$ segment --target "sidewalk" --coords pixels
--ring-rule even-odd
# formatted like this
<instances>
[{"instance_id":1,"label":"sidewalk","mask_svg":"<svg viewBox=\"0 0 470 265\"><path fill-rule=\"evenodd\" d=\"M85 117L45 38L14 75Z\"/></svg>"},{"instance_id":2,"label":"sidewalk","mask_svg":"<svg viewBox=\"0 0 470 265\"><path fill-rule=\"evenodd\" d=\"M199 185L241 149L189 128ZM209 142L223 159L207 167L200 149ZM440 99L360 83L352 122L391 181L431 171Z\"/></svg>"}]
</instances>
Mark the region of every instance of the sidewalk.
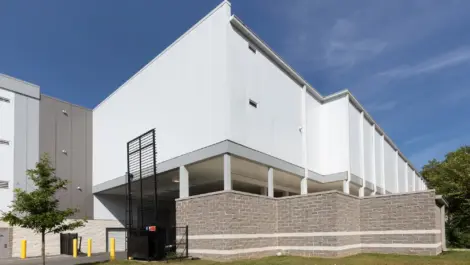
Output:
<instances>
[{"instance_id":1,"label":"sidewalk","mask_svg":"<svg viewBox=\"0 0 470 265\"><path fill-rule=\"evenodd\" d=\"M65 255L46 257L46 265L67 265L88 264L100 262L104 262L109 261L109 253L97 253L92 255L92 257L82 256L75 258L71 256ZM0 264L5 265L41 265L42 261L41 257L36 257L32 258L28 258L23 260L18 258L0 259ZM116 259L121 260L125 260L125 253L116 253Z\"/></svg>"}]
</instances>

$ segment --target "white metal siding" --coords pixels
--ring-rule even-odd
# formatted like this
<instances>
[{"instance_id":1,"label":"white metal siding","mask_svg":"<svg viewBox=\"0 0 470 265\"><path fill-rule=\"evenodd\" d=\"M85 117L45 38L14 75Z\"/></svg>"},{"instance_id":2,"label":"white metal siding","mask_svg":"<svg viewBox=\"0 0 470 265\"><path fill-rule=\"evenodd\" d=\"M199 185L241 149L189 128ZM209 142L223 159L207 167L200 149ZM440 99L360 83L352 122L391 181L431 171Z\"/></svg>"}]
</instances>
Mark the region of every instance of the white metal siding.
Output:
<instances>
[{"instance_id":1,"label":"white metal siding","mask_svg":"<svg viewBox=\"0 0 470 265\"><path fill-rule=\"evenodd\" d=\"M395 193L396 192L396 179L395 174L396 170L395 161L395 156L396 156L395 152L388 142L385 142L384 148L385 160L385 181L386 189L391 192Z\"/></svg>"},{"instance_id":2,"label":"white metal siding","mask_svg":"<svg viewBox=\"0 0 470 265\"><path fill-rule=\"evenodd\" d=\"M301 99L302 87L294 81L260 51L254 53L248 48L249 42L231 27L229 27L228 36L228 77L230 89L230 139L238 143L284 160L299 166L304 166L302 154L302 135L298 128L302 126ZM258 103L258 107L254 108L248 104L250 98Z\"/></svg>"},{"instance_id":3,"label":"white metal siding","mask_svg":"<svg viewBox=\"0 0 470 265\"><path fill-rule=\"evenodd\" d=\"M7 207L13 198L14 169L14 116L15 102L14 93L1 89L0 90L0 96L9 99L10 102L0 101L0 139L3 140L8 141L8 144L0 144L0 181L8 181L9 189L0 188L0 211L4 211L8 209Z\"/></svg>"},{"instance_id":4,"label":"white metal siding","mask_svg":"<svg viewBox=\"0 0 470 265\"><path fill-rule=\"evenodd\" d=\"M27 177L26 172L27 170L35 167L39 157L39 100L23 96L19 94L15 94L15 133L14 140L15 144L14 151L14 182L15 188L20 188L31 192L34 188L33 182Z\"/></svg>"},{"instance_id":5,"label":"white metal siding","mask_svg":"<svg viewBox=\"0 0 470 265\"><path fill-rule=\"evenodd\" d=\"M408 191L413 191L413 180L414 182L413 175L413 171L409 165L407 169L408 173Z\"/></svg>"},{"instance_id":6,"label":"white metal siding","mask_svg":"<svg viewBox=\"0 0 470 265\"><path fill-rule=\"evenodd\" d=\"M376 171L375 173L377 177L377 186L383 188L383 180L384 178L382 170L383 165L382 160L382 156L383 152L381 142L381 137L382 137L376 130L375 133L375 158L376 168L375 166Z\"/></svg>"},{"instance_id":7,"label":"white metal siding","mask_svg":"<svg viewBox=\"0 0 470 265\"><path fill-rule=\"evenodd\" d=\"M419 191L420 189L420 185L419 187L420 183L420 179L418 175L416 173L415 175L415 191Z\"/></svg>"},{"instance_id":8,"label":"white metal siding","mask_svg":"<svg viewBox=\"0 0 470 265\"><path fill-rule=\"evenodd\" d=\"M310 170L317 172L322 172L322 154L320 149L321 143L321 130L320 126L321 122L322 108L320 103L307 92L306 100L307 120L307 135L308 165Z\"/></svg>"},{"instance_id":9,"label":"white metal siding","mask_svg":"<svg viewBox=\"0 0 470 265\"><path fill-rule=\"evenodd\" d=\"M320 147L318 150L322 159L322 167L321 174L331 174L341 172L349 171L349 159L348 144L349 140L348 129L348 107L349 105L347 97L345 97L335 101L329 102L322 105L321 120L318 130L321 130Z\"/></svg>"},{"instance_id":10,"label":"white metal siding","mask_svg":"<svg viewBox=\"0 0 470 265\"><path fill-rule=\"evenodd\" d=\"M93 110L93 186L123 175L126 170L126 142L152 128L156 128L156 139L159 163L167 160L227 139L228 125L228 90L226 82L226 33L230 16L230 5L224 1L217 9L189 31L99 105ZM95 211L95 218L100 218L102 213Z\"/></svg>"},{"instance_id":11,"label":"white metal siding","mask_svg":"<svg viewBox=\"0 0 470 265\"><path fill-rule=\"evenodd\" d=\"M349 150L350 160L350 165L351 173L362 178L365 176L361 176L361 144L360 124L361 114L350 102L349 107L349 140L350 146Z\"/></svg>"},{"instance_id":12,"label":"white metal siding","mask_svg":"<svg viewBox=\"0 0 470 265\"><path fill-rule=\"evenodd\" d=\"M407 171L405 171L406 167L405 169L406 164L402 157L400 156L398 156L398 182L399 192L404 192L406 191L405 174L407 174Z\"/></svg>"},{"instance_id":13,"label":"white metal siding","mask_svg":"<svg viewBox=\"0 0 470 265\"><path fill-rule=\"evenodd\" d=\"M373 137L374 133L374 129L373 127L368 121L364 120L363 126L364 136L364 166L365 179L371 183L374 183L374 166L373 162L374 158L373 159L374 144Z\"/></svg>"},{"instance_id":14,"label":"white metal siding","mask_svg":"<svg viewBox=\"0 0 470 265\"><path fill-rule=\"evenodd\" d=\"M110 251L110 243L109 243L111 238L115 238L115 251L118 252L125 251L126 249L126 232L124 231L108 231L108 251Z\"/></svg>"}]
</instances>

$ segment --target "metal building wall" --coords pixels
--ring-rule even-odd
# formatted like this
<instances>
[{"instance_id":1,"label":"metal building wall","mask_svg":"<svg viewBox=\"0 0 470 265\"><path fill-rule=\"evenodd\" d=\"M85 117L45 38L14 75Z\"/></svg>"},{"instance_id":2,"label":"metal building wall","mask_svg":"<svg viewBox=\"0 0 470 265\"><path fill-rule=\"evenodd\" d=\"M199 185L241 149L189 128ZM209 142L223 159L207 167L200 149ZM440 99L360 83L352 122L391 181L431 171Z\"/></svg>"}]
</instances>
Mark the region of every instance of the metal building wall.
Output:
<instances>
[{"instance_id":1,"label":"metal building wall","mask_svg":"<svg viewBox=\"0 0 470 265\"><path fill-rule=\"evenodd\" d=\"M67 208L71 207L80 209L80 212L74 217L81 218L86 217L92 219L93 215L92 178L92 111L48 96L42 95L40 103L40 122L39 135L40 139L39 150L39 154L48 153L56 170L56 175L61 178L69 181L67 191L63 191L58 194L61 208Z\"/></svg>"}]
</instances>

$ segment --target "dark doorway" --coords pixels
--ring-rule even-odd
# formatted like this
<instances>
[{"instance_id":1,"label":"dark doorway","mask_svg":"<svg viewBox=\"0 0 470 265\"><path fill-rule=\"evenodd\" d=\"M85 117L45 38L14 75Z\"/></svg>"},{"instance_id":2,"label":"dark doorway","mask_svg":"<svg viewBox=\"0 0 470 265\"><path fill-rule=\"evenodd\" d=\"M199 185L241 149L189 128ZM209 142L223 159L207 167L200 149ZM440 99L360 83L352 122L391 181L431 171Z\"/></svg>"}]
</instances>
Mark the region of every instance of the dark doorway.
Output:
<instances>
[{"instance_id":1,"label":"dark doorway","mask_svg":"<svg viewBox=\"0 0 470 265\"><path fill-rule=\"evenodd\" d=\"M76 233L69 233L65 234L61 233L60 236L60 254L67 255L73 255L73 240L76 239L78 240L78 234ZM78 241L77 244L78 246Z\"/></svg>"}]
</instances>

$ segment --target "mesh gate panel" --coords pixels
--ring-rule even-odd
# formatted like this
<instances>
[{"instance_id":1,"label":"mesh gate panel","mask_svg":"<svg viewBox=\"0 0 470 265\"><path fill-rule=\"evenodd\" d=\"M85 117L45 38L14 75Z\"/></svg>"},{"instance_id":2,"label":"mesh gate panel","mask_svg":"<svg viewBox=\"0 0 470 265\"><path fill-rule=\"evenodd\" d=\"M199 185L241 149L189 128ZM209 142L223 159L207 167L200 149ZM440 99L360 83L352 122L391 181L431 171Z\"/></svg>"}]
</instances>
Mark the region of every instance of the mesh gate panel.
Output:
<instances>
[{"instance_id":1,"label":"mesh gate panel","mask_svg":"<svg viewBox=\"0 0 470 265\"><path fill-rule=\"evenodd\" d=\"M147 226L156 225L158 216L157 211L158 200L157 197L157 178L156 176L157 170L156 166L157 156L155 140L155 130L152 129L127 143L127 160L126 195L126 227L128 230L128 238L131 234L131 229L144 230Z\"/></svg>"}]
</instances>

